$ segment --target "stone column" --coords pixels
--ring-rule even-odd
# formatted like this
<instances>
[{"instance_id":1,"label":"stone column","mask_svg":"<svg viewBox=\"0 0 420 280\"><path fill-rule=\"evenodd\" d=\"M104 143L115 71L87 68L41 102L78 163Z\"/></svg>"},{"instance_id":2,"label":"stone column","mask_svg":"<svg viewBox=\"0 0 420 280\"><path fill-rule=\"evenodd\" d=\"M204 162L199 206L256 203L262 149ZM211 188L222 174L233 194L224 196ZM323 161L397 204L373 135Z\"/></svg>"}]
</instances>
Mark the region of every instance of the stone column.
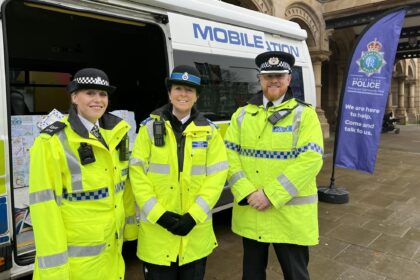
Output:
<instances>
[{"instance_id":1,"label":"stone column","mask_svg":"<svg viewBox=\"0 0 420 280\"><path fill-rule=\"evenodd\" d=\"M395 112L396 117L400 119L400 124L406 124L407 122L407 116L406 109L404 104L405 92L404 94L405 88L405 81L406 77L405 75L401 75L397 77L398 79L398 106Z\"/></svg>"},{"instance_id":2,"label":"stone column","mask_svg":"<svg viewBox=\"0 0 420 280\"><path fill-rule=\"evenodd\" d=\"M316 111L318 115L323 133L324 138L326 139L330 137L329 129L329 125L324 112L321 107L321 91L322 85L321 81L322 69L322 62L328 60L330 53L326 51L311 51L310 53L312 61L313 68L315 80L316 92Z\"/></svg>"},{"instance_id":3,"label":"stone column","mask_svg":"<svg viewBox=\"0 0 420 280\"><path fill-rule=\"evenodd\" d=\"M388 95L387 102L385 110L386 113L388 113L392 112L392 92L390 91Z\"/></svg>"},{"instance_id":4,"label":"stone column","mask_svg":"<svg viewBox=\"0 0 420 280\"><path fill-rule=\"evenodd\" d=\"M408 102L407 115L407 119L408 123L416 123L417 121L417 112L415 106L415 88L416 80L414 79L410 79L412 80L407 80L408 86L409 84Z\"/></svg>"}]
</instances>

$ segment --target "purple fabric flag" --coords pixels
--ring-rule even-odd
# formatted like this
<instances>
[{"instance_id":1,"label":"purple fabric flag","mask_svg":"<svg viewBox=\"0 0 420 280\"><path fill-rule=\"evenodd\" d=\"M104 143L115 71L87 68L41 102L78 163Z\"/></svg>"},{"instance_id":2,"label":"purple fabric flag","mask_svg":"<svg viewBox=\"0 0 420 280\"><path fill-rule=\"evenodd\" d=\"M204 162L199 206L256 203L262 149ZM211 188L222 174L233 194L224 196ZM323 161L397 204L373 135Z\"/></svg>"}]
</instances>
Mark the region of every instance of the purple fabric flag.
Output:
<instances>
[{"instance_id":1,"label":"purple fabric flag","mask_svg":"<svg viewBox=\"0 0 420 280\"><path fill-rule=\"evenodd\" d=\"M343 88L341 98L338 129L336 139L334 158L334 164L339 167L348 168L373 173L375 165L385 107L387 100L396 51L404 18L406 13L405 9L400 9L388 13L380 17L366 28L359 37L354 49Z\"/></svg>"}]
</instances>

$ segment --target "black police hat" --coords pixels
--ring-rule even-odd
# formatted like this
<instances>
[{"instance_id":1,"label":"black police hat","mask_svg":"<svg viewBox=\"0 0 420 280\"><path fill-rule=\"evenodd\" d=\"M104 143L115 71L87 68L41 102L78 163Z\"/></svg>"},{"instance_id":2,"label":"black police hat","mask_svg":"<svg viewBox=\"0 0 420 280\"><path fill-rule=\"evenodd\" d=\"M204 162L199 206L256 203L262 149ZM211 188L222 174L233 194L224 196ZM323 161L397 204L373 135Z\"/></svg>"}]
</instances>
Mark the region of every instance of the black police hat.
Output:
<instances>
[{"instance_id":1,"label":"black police hat","mask_svg":"<svg viewBox=\"0 0 420 280\"><path fill-rule=\"evenodd\" d=\"M168 89L169 91L172 85L173 84L177 84L190 86L194 88L196 88L198 94L200 92L201 88L201 77L199 71L194 67L186 65L179 65L174 68L169 78L166 78L165 82Z\"/></svg>"},{"instance_id":2,"label":"black police hat","mask_svg":"<svg viewBox=\"0 0 420 280\"><path fill-rule=\"evenodd\" d=\"M116 87L110 85L108 77L104 71L94 68L85 68L78 71L74 76L72 81L68 84L67 89L68 93L72 93L79 90L86 89L90 89L103 90L110 94L115 91Z\"/></svg>"},{"instance_id":3,"label":"black police hat","mask_svg":"<svg viewBox=\"0 0 420 280\"><path fill-rule=\"evenodd\" d=\"M260 69L260 74L272 74L291 73L291 69L295 62L294 56L288 53L280 51L270 51L259 54L255 59L255 63Z\"/></svg>"}]
</instances>

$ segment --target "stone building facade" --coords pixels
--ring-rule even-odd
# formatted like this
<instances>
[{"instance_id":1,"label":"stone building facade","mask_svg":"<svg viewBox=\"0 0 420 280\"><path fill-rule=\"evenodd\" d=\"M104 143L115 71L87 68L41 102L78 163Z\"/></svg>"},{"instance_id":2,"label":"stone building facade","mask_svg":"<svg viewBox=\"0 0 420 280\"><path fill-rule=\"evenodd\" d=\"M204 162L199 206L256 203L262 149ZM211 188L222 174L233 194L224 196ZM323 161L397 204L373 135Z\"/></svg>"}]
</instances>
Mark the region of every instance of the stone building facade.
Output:
<instances>
[{"instance_id":1,"label":"stone building facade","mask_svg":"<svg viewBox=\"0 0 420 280\"><path fill-rule=\"evenodd\" d=\"M308 36L307 41L312 60L316 84L317 102L317 110L323 129L325 138L329 138L329 133L335 130L340 95L347 64L354 44L357 38L357 28L363 29L363 26L346 28L327 28L326 21L348 17L369 11L387 10L409 4L418 3L418 0L357 0L353 1L337 0L223 0L230 3L296 22L307 31ZM393 74L386 111L391 112L404 123L420 123L420 58L410 58L408 59L395 59Z\"/></svg>"}]
</instances>

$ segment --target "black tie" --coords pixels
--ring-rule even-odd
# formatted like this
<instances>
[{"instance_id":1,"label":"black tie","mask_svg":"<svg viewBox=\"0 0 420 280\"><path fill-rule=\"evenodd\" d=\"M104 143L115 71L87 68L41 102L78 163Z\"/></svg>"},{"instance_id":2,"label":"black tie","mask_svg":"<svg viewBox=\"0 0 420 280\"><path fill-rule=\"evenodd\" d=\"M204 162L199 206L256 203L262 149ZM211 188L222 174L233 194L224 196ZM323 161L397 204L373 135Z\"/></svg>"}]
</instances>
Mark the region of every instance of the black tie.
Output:
<instances>
[{"instance_id":1,"label":"black tie","mask_svg":"<svg viewBox=\"0 0 420 280\"><path fill-rule=\"evenodd\" d=\"M267 109L273 106L273 102L269 101L266 105L266 109Z\"/></svg>"},{"instance_id":2,"label":"black tie","mask_svg":"<svg viewBox=\"0 0 420 280\"><path fill-rule=\"evenodd\" d=\"M107 147L106 143L104 139L100 133L99 128L97 125L94 125L91 131L92 134L106 147Z\"/></svg>"}]
</instances>

